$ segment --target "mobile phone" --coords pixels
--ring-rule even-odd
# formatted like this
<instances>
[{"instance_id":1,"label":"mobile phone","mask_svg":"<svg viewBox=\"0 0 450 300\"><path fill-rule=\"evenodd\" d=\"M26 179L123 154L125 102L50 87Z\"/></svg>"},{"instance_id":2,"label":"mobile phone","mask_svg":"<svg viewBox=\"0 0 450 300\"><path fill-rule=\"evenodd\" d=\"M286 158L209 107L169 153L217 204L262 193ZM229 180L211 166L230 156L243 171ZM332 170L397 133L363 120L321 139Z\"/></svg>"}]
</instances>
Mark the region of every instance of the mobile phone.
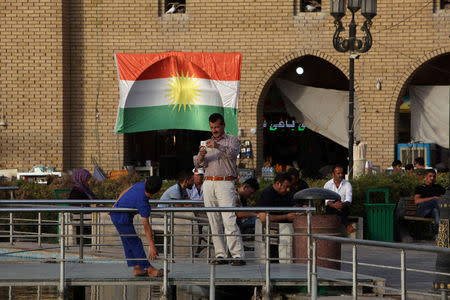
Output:
<instances>
[{"instance_id":1,"label":"mobile phone","mask_svg":"<svg viewBox=\"0 0 450 300\"><path fill-rule=\"evenodd\" d=\"M201 141L200 144L200 150L206 150L207 146L206 148L206 141Z\"/></svg>"}]
</instances>

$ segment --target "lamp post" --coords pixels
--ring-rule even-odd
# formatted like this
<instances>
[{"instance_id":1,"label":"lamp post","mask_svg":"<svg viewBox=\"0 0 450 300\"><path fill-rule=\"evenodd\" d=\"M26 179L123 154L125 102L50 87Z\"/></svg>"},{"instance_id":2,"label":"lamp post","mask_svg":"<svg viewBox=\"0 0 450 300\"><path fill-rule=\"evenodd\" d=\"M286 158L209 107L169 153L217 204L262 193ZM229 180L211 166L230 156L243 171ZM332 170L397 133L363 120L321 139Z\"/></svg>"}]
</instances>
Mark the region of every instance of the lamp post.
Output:
<instances>
[{"instance_id":1,"label":"lamp post","mask_svg":"<svg viewBox=\"0 0 450 300\"><path fill-rule=\"evenodd\" d=\"M333 45L336 50L340 52L350 52L349 79L349 126L348 130L349 136L349 145L348 149L349 165L349 179L352 179L353 175L353 155L354 133L354 60L360 56L356 53L363 53L368 51L372 45L372 37L370 32L370 28L372 24L372 18L376 16L376 0L348 0L347 8L351 11L352 17L349 27L349 37L346 39L340 36L344 29L341 19L345 16L346 8L346 0L331 0L331 8L330 13L335 19L334 23L336 28L333 38ZM356 39L356 30L355 13L361 8L361 14L366 18L361 29L364 33L364 36L360 39Z\"/></svg>"}]
</instances>

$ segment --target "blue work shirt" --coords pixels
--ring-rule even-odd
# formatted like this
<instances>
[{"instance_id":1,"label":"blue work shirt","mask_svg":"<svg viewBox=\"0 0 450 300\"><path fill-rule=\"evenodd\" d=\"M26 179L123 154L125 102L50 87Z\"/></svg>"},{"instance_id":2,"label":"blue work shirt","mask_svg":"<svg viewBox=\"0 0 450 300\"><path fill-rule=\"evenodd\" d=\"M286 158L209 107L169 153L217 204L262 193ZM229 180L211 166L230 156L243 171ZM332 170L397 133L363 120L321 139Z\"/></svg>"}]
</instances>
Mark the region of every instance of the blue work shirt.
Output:
<instances>
[{"instance_id":1,"label":"blue work shirt","mask_svg":"<svg viewBox=\"0 0 450 300\"><path fill-rule=\"evenodd\" d=\"M149 200L145 194L145 182L139 182L132 186L119 200L114 206L119 208L134 208L138 209L138 211L141 217L146 218L150 217L151 208L149 202ZM111 213L111 215L116 214L121 214L119 213ZM128 212L124 214L129 214Z\"/></svg>"}]
</instances>

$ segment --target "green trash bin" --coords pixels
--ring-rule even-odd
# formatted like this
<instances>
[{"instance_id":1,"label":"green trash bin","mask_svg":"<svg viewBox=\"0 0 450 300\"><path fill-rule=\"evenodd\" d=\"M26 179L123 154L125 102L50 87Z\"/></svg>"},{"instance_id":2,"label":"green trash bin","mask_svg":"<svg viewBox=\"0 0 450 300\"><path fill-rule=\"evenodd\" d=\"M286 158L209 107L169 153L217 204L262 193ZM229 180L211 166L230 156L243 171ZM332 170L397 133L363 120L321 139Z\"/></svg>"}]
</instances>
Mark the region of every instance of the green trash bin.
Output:
<instances>
[{"instance_id":1,"label":"green trash bin","mask_svg":"<svg viewBox=\"0 0 450 300\"><path fill-rule=\"evenodd\" d=\"M366 205L365 203L367 219L368 227L367 236L369 240L373 240L389 242L394 242L394 216L395 204L389 202L389 190L386 188L379 188L375 189L366 189ZM370 194L374 192L384 192L385 196L385 203L370 203Z\"/></svg>"}]
</instances>

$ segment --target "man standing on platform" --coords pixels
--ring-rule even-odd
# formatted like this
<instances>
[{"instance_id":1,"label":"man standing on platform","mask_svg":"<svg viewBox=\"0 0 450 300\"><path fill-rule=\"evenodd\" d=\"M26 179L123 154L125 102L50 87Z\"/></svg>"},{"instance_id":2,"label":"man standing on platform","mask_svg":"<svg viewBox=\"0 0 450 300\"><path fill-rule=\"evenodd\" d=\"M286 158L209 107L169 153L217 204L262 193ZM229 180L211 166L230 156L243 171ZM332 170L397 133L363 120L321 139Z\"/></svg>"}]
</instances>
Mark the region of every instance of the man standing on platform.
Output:
<instances>
[{"instance_id":1,"label":"man standing on platform","mask_svg":"<svg viewBox=\"0 0 450 300\"><path fill-rule=\"evenodd\" d=\"M205 146L200 146L198 155L194 156L194 164L196 168L204 168L205 172L205 180L203 186L205 207L235 207L235 180L237 177L236 159L240 149L240 144L237 138L224 133L225 121L221 114L215 113L209 116L209 123L212 134L211 139L207 140ZM244 256L244 249L241 234L236 222L236 214L233 212L208 212L207 214L213 236L212 238L215 250L215 260L211 263L219 265L228 263L224 258L228 257L227 247L233 259L230 264L237 266L245 265ZM226 237L226 244L223 236L219 236L225 231Z\"/></svg>"},{"instance_id":2,"label":"man standing on platform","mask_svg":"<svg viewBox=\"0 0 450 300\"><path fill-rule=\"evenodd\" d=\"M344 174L343 167L337 164L333 169L332 175L332 179L325 183L324 188L330 190L339 194L342 200L338 201L330 200L325 200L326 212L329 214L334 214L338 215L341 219L341 223L346 227L348 233L352 233L356 231L350 223L348 219L349 211L349 207L352 202L352 185L348 181L344 179Z\"/></svg>"}]
</instances>

